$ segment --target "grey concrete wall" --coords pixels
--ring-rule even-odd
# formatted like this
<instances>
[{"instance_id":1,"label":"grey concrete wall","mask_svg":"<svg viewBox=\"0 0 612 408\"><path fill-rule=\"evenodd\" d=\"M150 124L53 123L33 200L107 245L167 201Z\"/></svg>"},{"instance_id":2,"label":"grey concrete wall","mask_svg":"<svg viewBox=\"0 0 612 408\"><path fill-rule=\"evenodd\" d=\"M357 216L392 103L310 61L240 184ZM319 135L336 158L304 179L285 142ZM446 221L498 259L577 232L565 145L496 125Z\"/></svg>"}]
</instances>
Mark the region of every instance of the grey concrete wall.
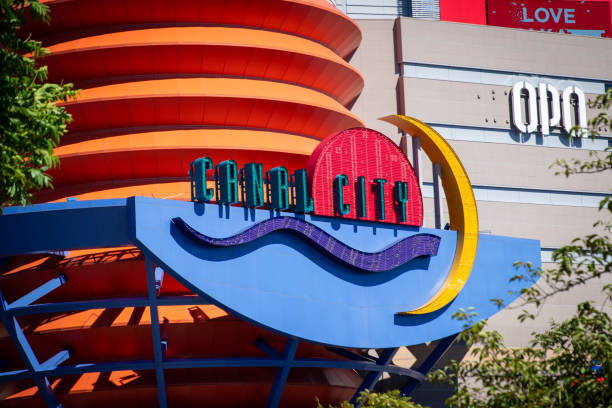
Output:
<instances>
[{"instance_id":1,"label":"grey concrete wall","mask_svg":"<svg viewBox=\"0 0 612 408\"><path fill-rule=\"evenodd\" d=\"M612 283L612 276L608 275L602 278L589 281L582 285L578 286L567 292L558 293L547 300L541 309L530 306L525 308L536 315L536 320L528 320L518 324L517 317L525 307L519 299L494 316L489 321L489 325L503 335L508 347L523 347L528 345L532 332L541 332L553 321L559 322L569 318L575 314L577 305L582 302L589 301L599 308L606 304L604 295L601 290L604 285ZM544 268L552 268L554 264L545 264ZM608 311L610 306L608 302Z\"/></svg>"},{"instance_id":2,"label":"grey concrete wall","mask_svg":"<svg viewBox=\"0 0 612 408\"><path fill-rule=\"evenodd\" d=\"M507 28L437 21L430 21L401 17L400 21L401 51L400 57L403 61L456 66L571 77L599 79L612 79L612 43L610 39L539 32Z\"/></svg>"},{"instance_id":3,"label":"grey concrete wall","mask_svg":"<svg viewBox=\"0 0 612 408\"><path fill-rule=\"evenodd\" d=\"M492 234L534 239L540 240L542 247L558 247L570 243L573 238L590 234L594 231L592 226L601 216L596 209L580 207L539 205L491 202L481 201L477 203L479 216L479 225L481 230L489 230Z\"/></svg>"},{"instance_id":4,"label":"grey concrete wall","mask_svg":"<svg viewBox=\"0 0 612 408\"><path fill-rule=\"evenodd\" d=\"M593 225L596 221L602 219L602 213L598 212L596 208L526 204L483 201L477 201L479 225L479 230L496 235L508 236L540 240L542 248L556 248L570 243L573 238L588 235L594 232ZM424 225L430 227L434 226L433 213L433 198L424 198ZM449 221L447 207L443 199L443 224ZM605 217L610 222L610 216Z\"/></svg>"},{"instance_id":5,"label":"grey concrete wall","mask_svg":"<svg viewBox=\"0 0 612 408\"><path fill-rule=\"evenodd\" d=\"M403 111L406 115L417 117L426 122L502 129L511 130L511 103L510 96L512 87L493 85L402 77L399 82L405 96L403 100ZM587 118L594 118L601 110L587 107ZM594 100L597 95L591 94L586 94L587 100ZM600 132L605 135L612 135L612 129Z\"/></svg>"},{"instance_id":6,"label":"grey concrete wall","mask_svg":"<svg viewBox=\"0 0 612 408\"><path fill-rule=\"evenodd\" d=\"M571 149L488 143L477 143L465 141L450 141L451 146L460 157L473 184L478 184L504 186L514 186L528 188L551 189L575 191L594 191L605 192L610 190L610 174L579 175L568 178L562 175L554 175L560 168L550 166L557 160L591 160L590 151L579 149ZM604 152L597 152L598 157L605 157Z\"/></svg>"},{"instance_id":7,"label":"grey concrete wall","mask_svg":"<svg viewBox=\"0 0 612 408\"><path fill-rule=\"evenodd\" d=\"M365 123L366 127L379 131L398 142L400 137L397 128L377 119L381 117L399 113L398 108L398 96L396 90L398 83L398 72L396 64L396 58L394 27L395 20L360 20L358 25L362 28L363 38L362 43L350 60L351 65L358 69L366 80L363 92L352 107L351 111L359 116Z\"/></svg>"},{"instance_id":8,"label":"grey concrete wall","mask_svg":"<svg viewBox=\"0 0 612 408\"><path fill-rule=\"evenodd\" d=\"M564 160L569 162L573 160L588 161L596 157L602 158L606 156L604 152L593 152L594 156L587 149L572 149L534 146L515 144L483 143L464 141L450 140L449 143L461 160L473 185L481 185L579 192L607 192L610 188L609 174L603 173L576 175L569 177L556 173L563 170L560 166L553 164L558 160ZM423 152L420 159L423 170L423 181L432 182L431 162ZM412 158L412 149L409 145L408 157Z\"/></svg>"}]
</instances>

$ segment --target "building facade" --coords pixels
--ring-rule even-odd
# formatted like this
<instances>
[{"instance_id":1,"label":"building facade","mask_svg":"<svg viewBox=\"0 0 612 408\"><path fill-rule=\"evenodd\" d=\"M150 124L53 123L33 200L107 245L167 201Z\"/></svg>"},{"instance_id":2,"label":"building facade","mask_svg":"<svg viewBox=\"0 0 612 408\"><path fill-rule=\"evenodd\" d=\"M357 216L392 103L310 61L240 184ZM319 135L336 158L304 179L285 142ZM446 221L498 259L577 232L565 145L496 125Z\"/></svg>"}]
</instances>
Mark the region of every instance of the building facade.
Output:
<instances>
[{"instance_id":1,"label":"building facade","mask_svg":"<svg viewBox=\"0 0 612 408\"><path fill-rule=\"evenodd\" d=\"M377 120L391 110L422 119L436 128L461 156L473 186L478 206L481 232L537 239L541 242L543 267L551 267L551 251L578 237L593 233L593 224L604 216L598 209L598 202L610 192L609 175L601 174L566 177L555 174L558 169L550 166L557 160L588 160L591 153L597 154L612 145L612 129L598 128L601 136L592 140L572 138L558 128L547 135L536 132L521 135L512 123L512 88L518 81L527 81L535 85L544 81L562 89L568 86L580 86L590 100L612 85L612 41L608 39L537 32L479 25L405 18L395 20L357 19L365 38L350 62L364 75L364 90L352 109L369 126L402 141L395 128ZM519 323L516 318L521 308L508 308L490 319L491 327L500 331L511 348L527 345L530 333L545 327L551 319L560 320L571 315L577 303L587 300L603 305L602 282L597 281L550 299L533 322ZM426 156L420 155L426 225L434 226L432 167ZM439 388L424 386L415 392L415 397L434 406L443 406ZM423 346L404 350L405 361L411 365L427 347ZM448 357L461 358L466 351L459 347ZM598 111L588 107L587 116L591 119ZM412 157L412 144L407 142L407 154Z\"/></svg>"}]
</instances>

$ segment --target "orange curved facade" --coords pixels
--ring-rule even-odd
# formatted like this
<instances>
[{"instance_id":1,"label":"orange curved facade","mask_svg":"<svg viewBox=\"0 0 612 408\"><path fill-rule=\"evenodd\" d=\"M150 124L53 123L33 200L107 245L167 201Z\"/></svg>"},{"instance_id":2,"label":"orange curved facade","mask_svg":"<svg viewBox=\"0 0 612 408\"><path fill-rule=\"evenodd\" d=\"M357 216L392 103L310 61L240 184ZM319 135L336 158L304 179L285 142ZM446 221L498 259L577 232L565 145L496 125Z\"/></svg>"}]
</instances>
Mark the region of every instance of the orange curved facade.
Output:
<instances>
[{"instance_id":1,"label":"orange curved facade","mask_svg":"<svg viewBox=\"0 0 612 408\"><path fill-rule=\"evenodd\" d=\"M358 46L362 36L356 24L325 0L47 0L53 24L30 24L31 32L52 52L45 60L51 81L73 82L82 91L76 100L64 104L74 119L56 152L62 166L51 171L55 188L38 194L38 202L129 197L137 195L189 201L188 163L206 154L216 163L232 157L240 166L251 161L263 163L264 170L282 164L290 171L303 167L320 140L337 131L364 124L347 108L363 90L363 77L345 60ZM67 282L38 301L45 303L147 296L144 256L135 248L95 248L61 255L41 254L12 258L1 266L0 288L9 303L61 273ZM145 307L103 307L93 310L22 316L18 319L34 352L42 360L69 344L71 364L148 359L152 358L150 313ZM167 355L176 358L266 356L255 344L258 338L282 351L284 338L236 318L194 296L194 305L158 307L163 338L168 342ZM264 406L275 378L276 368L166 369L167 406ZM50 378L50 385L64 407L157 405L156 374L153 370L112 371ZM324 404L350 398L362 379L355 371L330 368L292 370L279 405L313 407L316 395ZM0 406L45 406L36 386L25 381L1 384ZM0 338L5 359L4 370L20 369L23 364L5 330ZM301 343L295 356L317 358L338 357L321 345ZM166 275L159 296L187 296L191 292Z\"/></svg>"},{"instance_id":2,"label":"orange curved facade","mask_svg":"<svg viewBox=\"0 0 612 408\"><path fill-rule=\"evenodd\" d=\"M304 167L307 159L319 140L334 132L364 124L346 108L363 89L363 77L344 60L359 44L361 34L356 24L326 1L181 1L57 0L44 2L51 8L52 25L32 24L33 35L40 37L51 54L45 59L51 81L73 82L81 91L77 100L64 104L75 119L57 152L63 166L52 171L56 191L40 195L40 201L59 200L95 193L97 197L105 197L109 184L118 185L130 196L128 185L141 194L157 196L160 185L187 180L185 163L205 154L220 160L228 158L228 152L239 161L260 160L266 168L282 163L289 168ZM108 197L118 197L114 188Z\"/></svg>"}]
</instances>

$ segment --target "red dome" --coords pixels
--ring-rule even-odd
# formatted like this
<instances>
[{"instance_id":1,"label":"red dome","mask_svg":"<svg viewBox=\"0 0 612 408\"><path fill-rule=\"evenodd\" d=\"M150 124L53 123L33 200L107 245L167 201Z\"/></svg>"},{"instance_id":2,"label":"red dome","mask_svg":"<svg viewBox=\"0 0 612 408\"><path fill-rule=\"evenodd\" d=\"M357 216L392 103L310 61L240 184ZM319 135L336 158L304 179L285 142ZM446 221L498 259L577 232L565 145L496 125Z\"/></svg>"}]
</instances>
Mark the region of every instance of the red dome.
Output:
<instances>
[{"instance_id":1,"label":"red dome","mask_svg":"<svg viewBox=\"0 0 612 408\"><path fill-rule=\"evenodd\" d=\"M308 161L307 170L314 201L314 214L328 216L337 216L334 201L334 178L341 174L347 175L348 183L343 189L344 195L343 202L349 205L349 212L342 217L388 223L400 223L422 227L423 219L423 208L421 191L414 170L406 157L396 144L384 135L371 129L357 128L339 132L327 138L319 144ZM398 182L407 182L407 200L405 207L405 221L400 220L397 200L394 196L394 188ZM356 181L361 175L365 179L365 202L366 216L360 216L357 209L361 204L358 199ZM377 216L379 203L374 179L384 179L384 220Z\"/></svg>"}]
</instances>

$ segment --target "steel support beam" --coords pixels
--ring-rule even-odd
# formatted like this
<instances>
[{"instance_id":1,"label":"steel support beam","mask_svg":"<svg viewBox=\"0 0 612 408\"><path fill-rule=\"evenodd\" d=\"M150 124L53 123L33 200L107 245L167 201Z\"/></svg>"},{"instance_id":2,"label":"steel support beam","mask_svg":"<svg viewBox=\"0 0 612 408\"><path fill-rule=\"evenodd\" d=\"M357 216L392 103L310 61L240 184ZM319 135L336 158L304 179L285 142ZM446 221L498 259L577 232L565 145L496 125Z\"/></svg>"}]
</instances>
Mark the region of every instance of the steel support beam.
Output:
<instances>
[{"instance_id":1,"label":"steel support beam","mask_svg":"<svg viewBox=\"0 0 612 408\"><path fill-rule=\"evenodd\" d=\"M167 359L161 364L164 369L201 368L236 367L283 367L286 363L281 354L278 358L242 357L234 358L186 359ZM154 360L137 360L133 361L102 363L85 363L73 365L64 365L49 369L40 369L37 373L47 376L57 376L74 375L93 372L104 372L128 370L155 370L155 364ZM366 371L381 371L381 366L371 362L362 361L337 360L306 358L292 360L291 367L300 368L335 368ZM389 364L384 371L394 374L406 376L422 381L424 377L420 372ZM33 377L32 373L26 370L17 370L9 372L0 373L0 381L14 381Z\"/></svg>"},{"instance_id":2,"label":"steel support beam","mask_svg":"<svg viewBox=\"0 0 612 408\"><path fill-rule=\"evenodd\" d=\"M144 361L130 361L106 363L89 363L73 365L64 365L48 370L41 370L39 373L43 375L55 377L58 376L73 375L96 372L106 372L132 370L136 371L151 370L155 370L155 363L151 360L146 360Z\"/></svg>"},{"instance_id":3,"label":"steel support beam","mask_svg":"<svg viewBox=\"0 0 612 408\"><path fill-rule=\"evenodd\" d=\"M388 371L387 368L391 363L393 358L397 352L399 348L388 348L383 351L378 359L375 364L378 370L374 371L368 373L350 401L355 407L360 407L362 403L358 403L357 400L361 392L365 390L372 390L379 379L383 372Z\"/></svg>"},{"instance_id":4,"label":"steel support beam","mask_svg":"<svg viewBox=\"0 0 612 408\"><path fill-rule=\"evenodd\" d=\"M21 370L17 370L5 372L0 373L0 382L21 380L30 378L32 376L30 372L26 369L19 369Z\"/></svg>"},{"instance_id":5,"label":"steel support beam","mask_svg":"<svg viewBox=\"0 0 612 408\"><path fill-rule=\"evenodd\" d=\"M358 354L343 348L329 346L325 348L329 351L334 353L338 355L354 361L366 361L375 362L376 360L369 356Z\"/></svg>"},{"instance_id":6,"label":"steel support beam","mask_svg":"<svg viewBox=\"0 0 612 408\"><path fill-rule=\"evenodd\" d=\"M73 350L70 348L61 351L41 364L39 370L51 370L57 367L66 360L73 354Z\"/></svg>"},{"instance_id":7,"label":"steel support beam","mask_svg":"<svg viewBox=\"0 0 612 408\"><path fill-rule=\"evenodd\" d=\"M441 339L434 349L416 371L420 372L424 377L442 357L451 346L459 334L458 333ZM409 396L422 381L416 381L415 379L411 378L401 391L403 395Z\"/></svg>"},{"instance_id":8,"label":"steel support beam","mask_svg":"<svg viewBox=\"0 0 612 408\"><path fill-rule=\"evenodd\" d=\"M282 367L278 370L267 401L266 408L276 408L279 402L291 367L293 362L298 345L298 341L293 338L288 338L282 357L284 363Z\"/></svg>"},{"instance_id":9,"label":"steel support beam","mask_svg":"<svg viewBox=\"0 0 612 408\"><path fill-rule=\"evenodd\" d=\"M48 281L12 303L7 307L10 309L26 306L36 301L49 293L62 285L66 282L66 277L61 274L59 276Z\"/></svg>"},{"instance_id":10,"label":"steel support beam","mask_svg":"<svg viewBox=\"0 0 612 408\"><path fill-rule=\"evenodd\" d=\"M47 377L42 376L35 374L33 378L35 383L38 388L41 395L47 406L47 407L60 408L62 407L53 390L51 387Z\"/></svg>"},{"instance_id":11,"label":"steel support beam","mask_svg":"<svg viewBox=\"0 0 612 408\"><path fill-rule=\"evenodd\" d=\"M35 383L44 401L48 408L62 408L53 390L52 390L46 377L37 372L41 367L35 354L32 349L16 318L7 314L8 304L0 291L0 318L10 336L26 366L29 376Z\"/></svg>"},{"instance_id":12,"label":"steel support beam","mask_svg":"<svg viewBox=\"0 0 612 408\"><path fill-rule=\"evenodd\" d=\"M150 310L152 330L152 334L155 369L157 382L159 405L160 408L167 408L166 387L163 366L163 353L161 339L157 299L155 272L153 264L149 257L146 257L145 260L147 280L147 287Z\"/></svg>"},{"instance_id":13,"label":"steel support beam","mask_svg":"<svg viewBox=\"0 0 612 408\"><path fill-rule=\"evenodd\" d=\"M27 369L33 373L39 369L40 365L23 332L16 318L14 317L8 317L3 313L2 319L3 323L16 346L20 355L25 363Z\"/></svg>"},{"instance_id":14,"label":"steel support beam","mask_svg":"<svg viewBox=\"0 0 612 408\"><path fill-rule=\"evenodd\" d=\"M7 312L9 315L18 316L48 313L61 313L93 309L112 308L137 307L145 307L149 306L149 301L148 297L135 297L133 298L123 298L67 302L39 304L9 308ZM210 304L210 301L199 296L167 296L156 299L158 306L199 305Z\"/></svg>"},{"instance_id":15,"label":"steel support beam","mask_svg":"<svg viewBox=\"0 0 612 408\"><path fill-rule=\"evenodd\" d=\"M257 338L255 342L255 346L259 349L265 353L270 357L275 358L282 358L282 354L279 352L273 347L271 345L261 338Z\"/></svg>"},{"instance_id":16,"label":"steel support beam","mask_svg":"<svg viewBox=\"0 0 612 408\"><path fill-rule=\"evenodd\" d=\"M307 359L295 359L293 365L294 367L317 368L337 368L358 370L365 371L381 371L381 366L375 363L369 362L350 361L344 360L329 360ZM423 375L413 370L392 365L387 365L382 371L394 374L406 376L420 380L424 379Z\"/></svg>"}]
</instances>

